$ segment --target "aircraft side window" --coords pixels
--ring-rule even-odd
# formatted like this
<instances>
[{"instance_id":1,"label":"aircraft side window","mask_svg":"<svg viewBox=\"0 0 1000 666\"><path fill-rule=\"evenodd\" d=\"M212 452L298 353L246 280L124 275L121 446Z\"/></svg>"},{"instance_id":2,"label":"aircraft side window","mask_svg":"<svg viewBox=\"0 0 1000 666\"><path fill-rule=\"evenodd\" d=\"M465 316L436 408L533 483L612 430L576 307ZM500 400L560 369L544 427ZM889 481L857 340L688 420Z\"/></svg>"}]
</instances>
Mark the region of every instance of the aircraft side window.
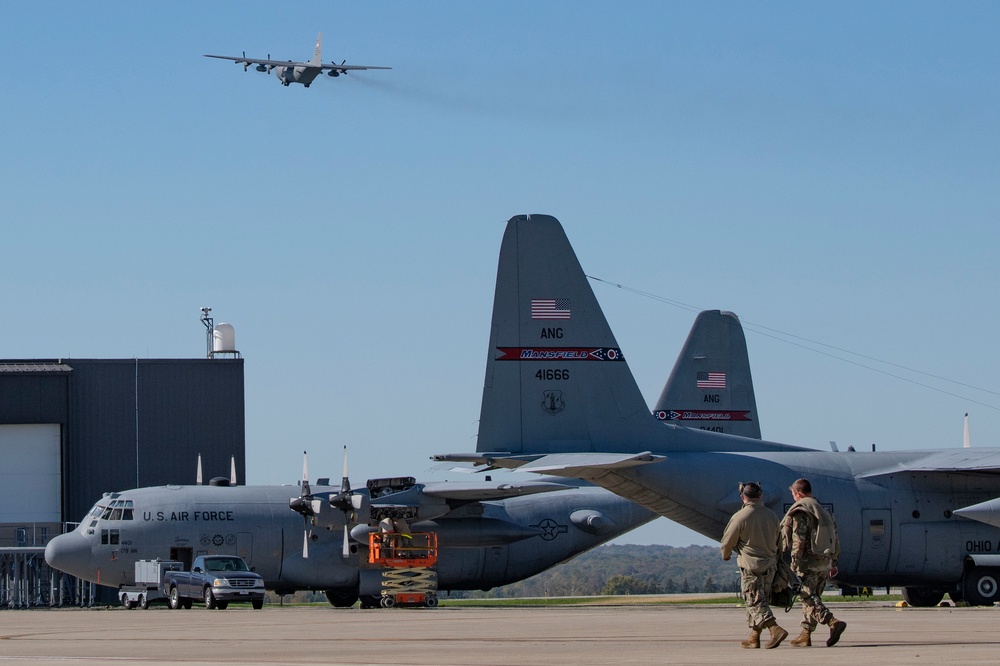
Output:
<instances>
[{"instance_id":1,"label":"aircraft side window","mask_svg":"<svg viewBox=\"0 0 1000 666\"><path fill-rule=\"evenodd\" d=\"M118 545L120 542L120 530L116 529L109 530L110 536L109 540L111 545Z\"/></svg>"}]
</instances>

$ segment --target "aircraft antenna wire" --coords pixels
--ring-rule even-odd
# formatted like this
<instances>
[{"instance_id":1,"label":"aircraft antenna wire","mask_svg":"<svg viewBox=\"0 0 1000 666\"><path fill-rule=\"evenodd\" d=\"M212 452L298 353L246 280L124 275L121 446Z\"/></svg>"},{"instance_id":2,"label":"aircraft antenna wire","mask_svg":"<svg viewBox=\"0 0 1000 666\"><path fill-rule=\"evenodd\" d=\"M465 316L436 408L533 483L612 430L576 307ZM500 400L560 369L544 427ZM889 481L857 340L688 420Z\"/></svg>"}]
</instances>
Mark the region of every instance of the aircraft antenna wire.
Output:
<instances>
[{"instance_id":1,"label":"aircraft antenna wire","mask_svg":"<svg viewBox=\"0 0 1000 666\"><path fill-rule=\"evenodd\" d=\"M950 396L958 398L1000 412L1000 407L979 401L932 385L909 378L803 344L807 343L827 348L844 354L848 354L910 372L992 395L1000 396L999 392L933 374L871 356L793 334L749 321L740 317L740 321L744 328L760 335L822 355ZM627 286L587 274L588 279L639 295L643 297L696 313L705 309Z\"/></svg>"}]
</instances>

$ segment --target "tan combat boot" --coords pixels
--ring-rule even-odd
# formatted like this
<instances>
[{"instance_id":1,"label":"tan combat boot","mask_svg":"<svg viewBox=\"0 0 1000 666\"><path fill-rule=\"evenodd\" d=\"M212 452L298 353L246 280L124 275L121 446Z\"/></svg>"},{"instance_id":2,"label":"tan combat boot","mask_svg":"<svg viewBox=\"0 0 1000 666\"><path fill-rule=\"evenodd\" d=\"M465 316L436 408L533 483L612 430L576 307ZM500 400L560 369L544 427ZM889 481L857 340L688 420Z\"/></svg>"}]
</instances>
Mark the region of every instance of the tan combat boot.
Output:
<instances>
[{"instance_id":1,"label":"tan combat boot","mask_svg":"<svg viewBox=\"0 0 1000 666\"><path fill-rule=\"evenodd\" d=\"M800 635L796 638L791 640L790 644L797 647L807 647L811 646L811 632L806 629L802 629Z\"/></svg>"},{"instance_id":2,"label":"tan combat boot","mask_svg":"<svg viewBox=\"0 0 1000 666\"><path fill-rule=\"evenodd\" d=\"M755 628L751 630L749 637L741 642L741 647L748 649L760 648L760 629Z\"/></svg>"},{"instance_id":3,"label":"tan combat boot","mask_svg":"<svg viewBox=\"0 0 1000 666\"><path fill-rule=\"evenodd\" d=\"M770 639L764 647L767 649L772 649L778 647L784 639L788 636L788 632L779 626L773 618L764 624L764 628L768 628L770 635Z\"/></svg>"},{"instance_id":4,"label":"tan combat boot","mask_svg":"<svg viewBox=\"0 0 1000 666\"><path fill-rule=\"evenodd\" d=\"M837 643L844 632L847 626L846 622L840 621L835 618L831 618L829 622L830 630L830 635L826 642L827 647L832 647Z\"/></svg>"}]
</instances>

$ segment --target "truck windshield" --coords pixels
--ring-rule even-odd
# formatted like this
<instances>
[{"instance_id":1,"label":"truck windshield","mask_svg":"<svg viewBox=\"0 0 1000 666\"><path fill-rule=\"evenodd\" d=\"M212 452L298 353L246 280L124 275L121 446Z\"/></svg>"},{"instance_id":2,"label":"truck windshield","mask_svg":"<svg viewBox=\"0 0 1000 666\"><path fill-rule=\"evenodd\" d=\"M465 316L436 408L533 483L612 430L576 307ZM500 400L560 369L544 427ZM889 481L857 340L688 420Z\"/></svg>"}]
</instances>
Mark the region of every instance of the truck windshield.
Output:
<instances>
[{"instance_id":1,"label":"truck windshield","mask_svg":"<svg viewBox=\"0 0 1000 666\"><path fill-rule=\"evenodd\" d=\"M205 565L207 571L249 571L243 559L238 557L228 558L212 558L206 560Z\"/></svg>"}]
</instances>

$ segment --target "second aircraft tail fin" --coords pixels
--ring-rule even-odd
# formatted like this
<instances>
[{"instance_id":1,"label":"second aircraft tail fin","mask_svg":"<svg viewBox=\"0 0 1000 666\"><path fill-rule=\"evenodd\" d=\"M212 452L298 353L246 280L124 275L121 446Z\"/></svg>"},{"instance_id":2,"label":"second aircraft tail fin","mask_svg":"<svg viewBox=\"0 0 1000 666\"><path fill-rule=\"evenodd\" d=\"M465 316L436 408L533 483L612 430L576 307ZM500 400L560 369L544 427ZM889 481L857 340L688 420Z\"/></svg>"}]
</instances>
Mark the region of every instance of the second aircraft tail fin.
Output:
<instances>
[{"instance_id":1,"label":"second aircraft tail fin","mask_svg":"<svg viewBox=\"0 0 1000 666\"><path fill-rule=\"evenodd\" d=\"M653 411L657 419L683 426L759 439L761 435L745 337L738 317L730 312L711 310L701 312L697 317L666 384Z\"/></svg>"}]
</instances>

